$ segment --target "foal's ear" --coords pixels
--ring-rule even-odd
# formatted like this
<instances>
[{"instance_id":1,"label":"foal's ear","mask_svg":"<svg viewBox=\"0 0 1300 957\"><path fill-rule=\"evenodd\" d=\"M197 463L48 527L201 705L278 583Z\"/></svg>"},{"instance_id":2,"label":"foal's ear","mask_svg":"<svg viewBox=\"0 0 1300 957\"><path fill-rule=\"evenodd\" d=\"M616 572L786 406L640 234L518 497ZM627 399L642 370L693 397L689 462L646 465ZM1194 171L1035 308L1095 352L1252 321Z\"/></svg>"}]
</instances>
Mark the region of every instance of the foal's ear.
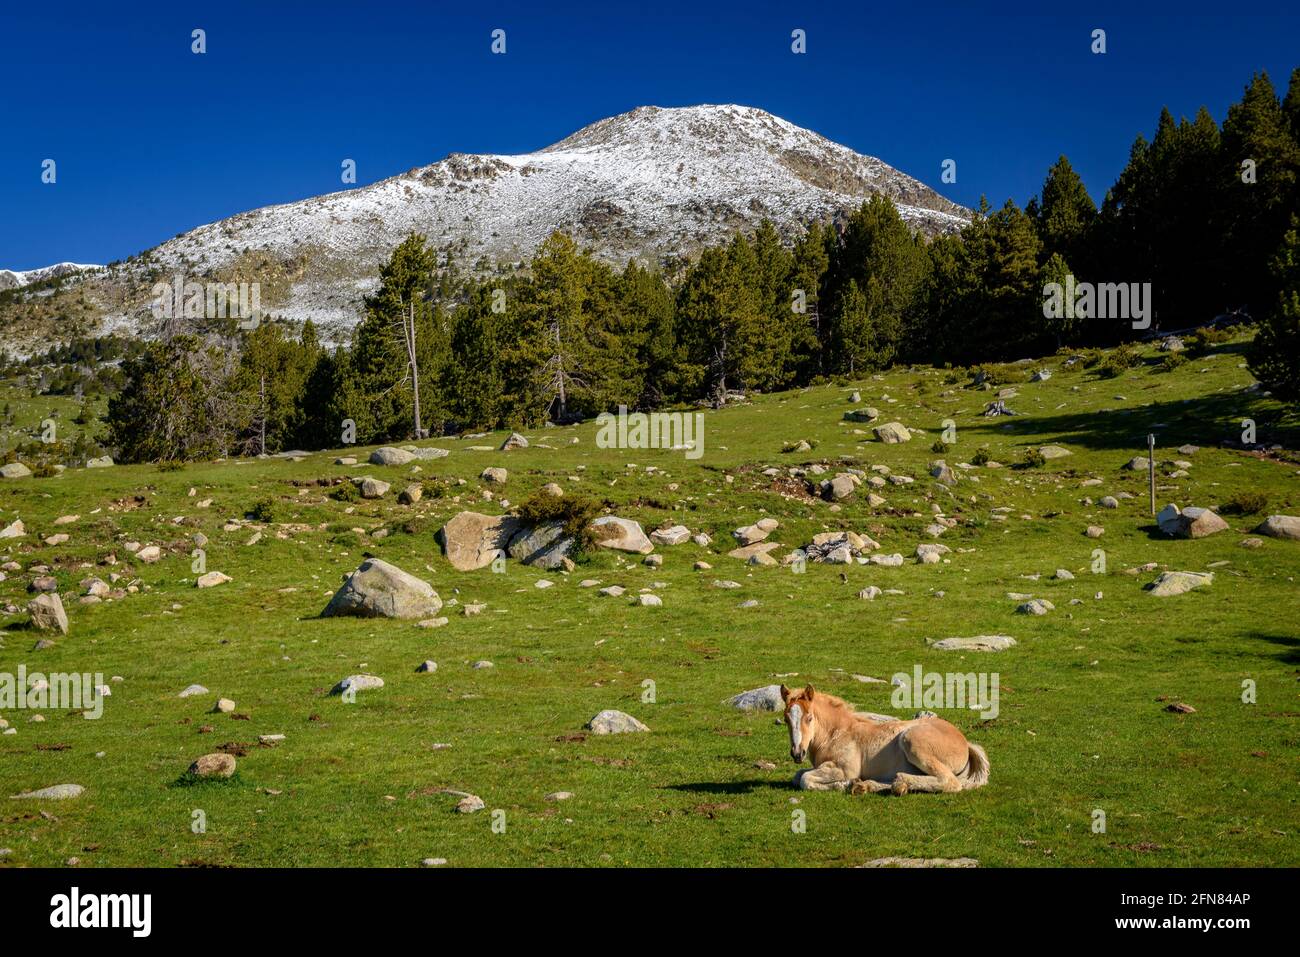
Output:
<instances>
[{"instance_id":1,"label":"foal's ear","mask_svg":"<svg viewBox=\"0 0 1300 957\"><path fill-rule=\"evenodd\" d=\"M781 683L780 688L780 692L783 702L788 703L791 696L791 690Z\"/></svg>"},{"instance_id":2,"label":"foal's ear","mask_svg":"<svg viewBox=\"0 0 1300 957\"><path fill-rule=\"evenodd\" d=\"M814 698L815 692L813 687L811 684L807 684L804 690L804 696L811 702Z\"/></svg>"}]
</instances>

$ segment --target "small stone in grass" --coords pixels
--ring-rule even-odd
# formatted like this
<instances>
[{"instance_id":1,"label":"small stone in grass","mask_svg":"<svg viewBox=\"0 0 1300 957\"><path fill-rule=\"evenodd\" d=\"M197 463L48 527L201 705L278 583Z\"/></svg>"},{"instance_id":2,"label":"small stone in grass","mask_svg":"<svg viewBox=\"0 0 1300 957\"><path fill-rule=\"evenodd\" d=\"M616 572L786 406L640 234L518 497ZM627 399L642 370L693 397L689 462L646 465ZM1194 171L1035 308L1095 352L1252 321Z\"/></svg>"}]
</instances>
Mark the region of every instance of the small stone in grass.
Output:
<instances>
[{"instance_id":1,"label":"small stone in grass","mask_svg":"<svg viewBox=\"0 0 1300 957\"><path fill-rule=\"evenodd\" d=\"M215 777L228 778L232 776L236 769L236 761L233 755L221 752L204 755L191 764L188 771L196 777L206 778Z\"/></svg>"}]
</instances>

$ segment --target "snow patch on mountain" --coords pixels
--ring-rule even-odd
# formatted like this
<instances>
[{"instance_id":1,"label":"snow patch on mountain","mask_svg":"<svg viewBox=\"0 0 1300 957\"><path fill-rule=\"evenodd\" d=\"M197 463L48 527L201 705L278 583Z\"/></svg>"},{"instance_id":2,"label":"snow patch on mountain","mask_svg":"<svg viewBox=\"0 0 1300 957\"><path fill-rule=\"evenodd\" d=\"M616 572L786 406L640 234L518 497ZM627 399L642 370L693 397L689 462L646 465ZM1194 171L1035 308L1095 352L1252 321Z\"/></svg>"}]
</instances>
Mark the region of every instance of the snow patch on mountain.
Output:
<instances>
[{"instance_id":1,"label":"snow patch on mountain","mask_svg":"<svg viewBox=\"0 0 1300 957\"><path fill-rule=\"evenodd\" d=\"M69 262L62 262L53 265L25 271L19 271L0 269L0 291L26 286L53 277L70 275L102 269L102 265L92 264L81 264Z\"/></svg>"},{"instance_id":2,"label":"snow patch on mountain","mask_svg":"<svg viewBox=\"0 0 1300 957\"><path fill-rule=\"evenodd\" d=\"M706 105L682 108L643 107L595 123L544 149L519 155L451 154L442 160L363 187L251 211L192 230L108 271L119 290L134 283L134 295L105 296L104 327L148 329L147 283L179 273L192 280L218 276L222 281L257 281L256 264L276 263L284 280L275 294L263 286L263 302L269 314L299 321L310 319L338 333L360 321L363 297L377 285L378 267L410 232L422 232L436 249L451 249L460 268L484 273L499 263L524 263L552 230L565 230L603 259L619 267L630 259L662 264L771 219L784 237L792 240L810 221L840 218L876 192L889 197L912 228L931 234L958 230L969 220L970 212L877 158L866 156L759 109L735 105Z\"/></svg>"}]
</instances>

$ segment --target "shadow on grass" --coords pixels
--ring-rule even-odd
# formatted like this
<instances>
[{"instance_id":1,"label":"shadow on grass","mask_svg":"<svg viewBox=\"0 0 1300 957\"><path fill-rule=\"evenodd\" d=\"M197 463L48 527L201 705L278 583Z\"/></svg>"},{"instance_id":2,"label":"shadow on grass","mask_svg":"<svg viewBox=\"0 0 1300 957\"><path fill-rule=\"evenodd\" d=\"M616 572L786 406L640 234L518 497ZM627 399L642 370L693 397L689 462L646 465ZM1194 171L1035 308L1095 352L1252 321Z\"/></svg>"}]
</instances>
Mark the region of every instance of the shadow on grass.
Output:
<instances>
[{"instance_id":1,"label":"shadow on grass","mask_svg":"<svg viewBox=\"0 0 1300 957\"><path fill-rule=\"evenodd\" d=\"M1275 634L1269 634L1258 632L1251 632L1249 637L1279 646L1283 649L1274 656L1284 664L1300 665L1300 638L1291 635Z\"/></svg>"},{"instance_id":2,"label":"shadow on grass","mask_svg":"<svg viewBox=\"0 0 1300 957\"><path fill-rule=\"evenodd\" d=\"M1241 440L1241 419L1250 418L1256 422L1259 442L1277 442L1290 449L1300 443L1300 417L1273 400L1254 393L1239 392L1204 396L1186 400L1155 402L1136 409L1085 412L1047 416L1027 415L1015 418L1016 431L1004 431L1001 417L966 426L966 433L979 435L982 440L997 438L1008 440L1027 432L1026 444L1037 445L1052 442L1080 445L1095 450L1134 450L1134 454L1144 454L1148 431L1156 434L1157 452L1184 444L1217 447L1222 440ZM1133 385L1115 383L1116 392Z\"/></svg>"},{"instance_id":3,"label":"shadow on grass","mask_svg":"<svg viewBox=\"0 0 1300 957\"><path fill-rule=\"evenodd\" d=\"M172 788L205 787L235 787L243 785L240 774L237 770L229 777L210 776L204 777L187 770L167 787Z\"/></svg>"},{"instance_id":4,"label":"shadow on grass","mask_svg":"<svg viewBox=\"0 0 1300 957\"><path fill-rule=\"evenodd\" d=\"M793 789L790 780L775 781L770 779L753 779L744 781L724 782L699 782L668 785L664 789L689 793L712 794L746 794L761 790L780 790Z\"/></svg>"},{"instance_id":5,"label":"shadow on grass","mask_svg":"<svg viewBox=\"0 0 1300 957\"><path fill-rule=\"evenodd\" d=\"M1216 345L1209 349L1207 355L1223 354L1234 355L1245 358L1249 353L1252 342L1247 341L1232 343L1227 343ZM1192 362L1206 359L1205 355L1187 357Z\"/></svg>"}]
</instances>

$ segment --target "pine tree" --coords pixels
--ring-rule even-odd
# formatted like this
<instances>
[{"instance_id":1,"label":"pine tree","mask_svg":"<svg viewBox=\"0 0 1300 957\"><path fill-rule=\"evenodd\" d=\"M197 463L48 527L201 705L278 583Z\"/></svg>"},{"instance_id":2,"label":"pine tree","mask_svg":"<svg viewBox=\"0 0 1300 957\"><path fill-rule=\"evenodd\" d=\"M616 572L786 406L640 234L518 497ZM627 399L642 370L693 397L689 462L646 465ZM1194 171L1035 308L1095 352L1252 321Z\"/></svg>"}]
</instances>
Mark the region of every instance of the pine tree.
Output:
<instances>
[{"instance_id":1,"label":"pine tree","mask_svg":"<svg viewBox=\"0 0 1300 957\"><path fill-rule=\"evenodd\" d=\"M879 282L873 276L869 280L870 297L859 288L856 280L851 278L841 291L831 322L831 352L836 357L837 369L852 376L878 365L872 358L878 354L880 331L873 324L873 318L878 318L881 294Z\"/></svg>"},{"instance_id":2,"label":"pine tree","mask_svg":"<svg viewBox=\"0 0 1300 957\"><path fill-rule=\"evenodd\" d=\"M958 273L954 281L960 296L945 332L946 359L953 361L980 361L1016 357L1044 336L1041 286L1038 282L1038 238L1034 222L1009 198L1001 209L987 216L988 204L981 199L980 211L962 233L962 250L955 263Z\"/></svg>"},{"instance_id":3,"label":"pine tree","mask_svg":"<svg viewBox=\"0 0 1300 957\"><path fill-rule=\"evenodd\" d=\"M1233 288L1240 304L1256 311L1267 309L1277 296L1277 285L1269 267L1272 256L1285 232L1291 214L1296 211L1297 178L1300 174L1300 149L1267 73L1254 75L1239 102L1229 107L1222 129L1223 178L1227 185L1224 201L1226 235L1229 239L1228 266L1235 281ZM1243 182L1243 165L1247 160L1254 163L1254 182Z\"/></svg>"},{"instance_id":4,"label":"pine tree","mask_svg":"<svg viewBox=\"0 0 1300 957\"><path fill-rule=\"evenodd\" d=\"M319 346L315 344L315 329L309 325L304 329L302 341L296 342L285 337L280 326L264 322L242 338L239 364L230 386L248 411L250 422L242 442L243 450L258 454L266 454L283 450L286 443L296 436L301 424L299 398L319 357Z\"/></svg>"},{"instance_id":5,"label":"pine tree","mask_svg":"<svg viewBox=\"0 0 1300 957\"><path fill-rule=\"evenodd\" d=\"M622 325L618 332L625 345L634 352L636 373L641 386L636 406L643 409L678 401L698 391L699 383L684 372L682 349L677 340L673 295L661 274L649 270L635 262L629 262L618 280L618 312Z\"/></svg>"},{"instance_id":6,"label":"pine tree","mask_svg":"<svg viewBox=\"0 0 1300 957\"><path fill-rule=\"evenodd\" d=\"M1249 355L1250 372L1279 398L1295 401L1300 399L1300 217L1293 216L1280 248L1271 263L1272 279L1279 291L1275 306L1261 322Z\"/></svg>"},{"instance_id":7,"label":"pine tree","mask_svg":"<svg viewBox=\"0 0 1300 957\"><path fill-rule=\"evenodd\" d=\"M381 268L379 289L365 301L366 316L354 332L353 346L349 356L349 416L357 422L359 442L426 435L421 405L442 405L434 387L439 378L439 369L421 366L421 360L435 353L445 359L446 349L434 347L429 339L446 338L446 332L435 323L433 306L427 293L434 283L434 257L423 236L413 234L401 243Z\"/></svg>"},{"instance_id":8,"label":"pine tree","mask_svg":"<svg viewBox=\"0 0 1300 957\"><path fill-rule=\"evenodd\" d=\"M1155 190L1159 177L1152 171L1151 144L1139 133L1130 148L1127 164L1105 196L1093 233L1096 238L1090 249L1094 263L1094 277L1100 281L1152 281L1156 242L1152 224L1158 221L1160 212L1155 203ZM1120 331L1114 324L1106 327L1094 323L1082 332L1087 341L1109 343L1117 340Z\"/></svg>"},{"instance_id":9,"label":"pine tree","mask_svg":"<svg viewBox=\"0 0 1300 957\"><path fill-rule=\"evenodd\" d=\"M792 254L789 300L792 326L790 337L790 362L796 381L807 382L814 376L824 374L823 351L825 312L822 303L822 291L826 282L830 259L826 235L829 231L815 220L796 242Z\"/></svg>"},{"instance_id":10,"label":"pine tree","mask_svg":"<svg viewBox=\"0 0 1300 957\"><path fill-rule=\"evenodd\" d=\"M1220 132L1209 112L1201 107L1193 121L1175 121L1167 108L1161 112L1154 137L1149 143L1140 135L1131 150L1129 162L1106 197L1089 245L1086 268L1092 281L1151 282L1156 325L1192 325L1210 319L1221 305L1236 269L1224 267L1229 254L1223 215L1225 190ZM1108 342L1132 334L1129 324L1093 324L1092 337Z\"/></svg>"},{"instance_id":11,"label":"pine tree","mask_svg":"<svg viewBox=\"0 0 1300 957\"><path fill-rule=\"evenodd\" d=\"M1207 311L1216 314L1224 305L1230 277L1224 270L1223 183L1220 173L1222 165L1222 139L1219 127L1205 107L1201 107L1192 121L1182 120L1179 125L1178 149L1171 181L1174 185L1165 208L1167 224L1162 236L1164 245L1157 258L1157 276L1164 286L1167 304L1175 322L1182 326L1182 316L1197 322Z\"/></svg>"},{"instance_id":12,"label":"pine tree","mask_svg":"<svg viewBox=\"0 0 1300 957\"><path fill-rule=\"evenodd\" d=\"M349 383L350 365L347 349L339 348L332 352L316 347L308 354L314 356L309 363L302 387L295 401L295 428L293 445L307 449L335 448L342 444L344 436L344 420L349 418L348 408L353 407L351 400L354 389Z\"/></svg>"},{"instance_id":13,"label":"pine tree","mask_svg":"<svg viewBox=\"0 0 1300 957\"><path fill-rule=\"evenodd\" d=\"M927 247L927 279L922 292L922 303L918 311L919 321L912 325L908 346L909 355L915 360L932 362L953 361L961 352L960 334L964 316L964 303L971 290L972 277L967 267L967 250L961 235L948 234L935 237Z\"/></svg>"},{"instance_id":14,"label":"pine tree","mask_svg":"<svg viewBox=\"0 0 1300 957\"><path fill-rule=\"evenodd\" d=\"M1089 238L1089 234L1097 215L1097 208L1081 180L1065 156L1061 155L1049 170L1041 192L1041 207L1037 203L1033 209L1026 205L1025 213L1036 221L1044 258L1059 254L1070 262L1081 261Z\"/></svg>"},{"instance_id":15,"label":"pine tree","mask_svg":"<svg viewBox=\"0 0 1300 957\"><path fill-rule=\"evenodd\" d=\"M1292 72L1289 82L1287 93L1283 101L1283 111L1294 142L1300 143L1300 67L1295 67Z\"/></svg>"},{"instance_id":16,"label":"pine tree","mask_svg":"<svg viewBox=\"0 0 1300 957\"><path fill-rule=\"evenodd\" d=\"M451 360L442 371L442 387L449 400L449 414L461 428L492 429L502 424L507 404L506 383L502 368L502 357L510 315L507 306L509 299L502 291L486 282L470 288L468 301L457 309L451 317Z\"/></svg>"},{"instance_id":17,"label":"pine tree","mask_svg":"<svg viewBox=\"0 0 1300 957\"><path fill-rule=\"evenodd\" d=\"M149 344L141 354L123 361L124 389L109 399L104 442L116 450L116 458L124 462L180 461L228 456L238 435L248 427L247 410L237 391L229 387L235 365L231 355L191 335L178 335Z\"/></svg>"},{"instance_id":18,"label":"pine tree","mask_svg":"<svg viewBox=\"0 0 1300 957\"><path fill-rule=\"evenodd\" d=\"M1073 309L1062 308L1057 316L1044 315L1044 335L1058 349L1074 338L1081 321L1073 315ZM1037 286L1040 292L1046 297L1048 284L1057 284L1062 291L1066 289L1071 270L1065 259L1060 253L1053 252L1039 271Z\"/></svg>"},{"instance_id":19,"label":"pine tree","mask_svg":"<svg viewBox=\"0 0 1300 957\"><path fill-rule=\"evenodd\" d=\"M842 309L849 301L847 284L854 283L865 300L870 328L870 348L864 348L864 339L844 335L847 329L855 327L859 317L832 317L832 350L843 349L849 341L856 342L851 356L842 352L830 357L830 369L841 370L865 365L875 368L888 364L898 355L905 329L914 322L914 313L921 304L927 267L925 247L918 243L890 200L880 194L875 194L850 215L831 260L831 300L835 309Z\"/></svg>"},{"instance_id":20,"label":"pine tree","mask_svg":"<svg viewBox=\"0 0 1300 957\"><path fill-rule=\"evenodd\" d=\"M678 296L677 315L685 356L686 374L700 381L705 397L716 405L724 403L730 391L741 388L760 387L777 373L770 366L770 338L780 333L764 321L760 295L753 281L754 255L746 239L737 235L726 248L707 247L688 271Z\"/></svg>"},{"instance_id":21,"label":"pine tree","mask_svg":"<svg viewBox=\"0 0 1300 957\"><path fill-rule=\"evenodd\" d=\"M754 280L761 310L764 316L779 333L771 342L770 360L775 373L766 384L766 388L784 387L795 381L799 370L806 365L811 354L811 342L805 313L795 310L792 281L794 266L793 254L784 245L779 234L770 219L764 218L755 232L751 245L756 266Z\"/></svg>"},{"instance_id":22,"label":"pine tree","mask_svg":"<svg viewBox=\"0 0 1300 957\"><path fill-rule=\"evenodd\" d=\"M770 391L781 387L785 378L785 367L790 345L787 333L786 311L775 304L778 280L764 276L765 265L756 246L742 234L736 234L726 248L727 278L735 293L737 332L733 354L736 360L736 385L745 390ZM770 250L764 253L770 265L773 257Z\"/></svg>"},{"instance_id":23,"label":"pine tree","mask_svg":"<svg viewBox=\"0 0 1300 957\"><path fill-rule=\"evenodd\" d=\"M616 403L635 401L641 389L636 369L635 343L627 344L617 334L622 322L618 312L617 279L609 268L580 250L572 238L557 231L544 242L531 261L531 277L519 288L518 339L508 347L507 379L521 388L512 415L518 422L530 423L549 418L560 421L601 411Z\"/></svg>"}]
</instances>

